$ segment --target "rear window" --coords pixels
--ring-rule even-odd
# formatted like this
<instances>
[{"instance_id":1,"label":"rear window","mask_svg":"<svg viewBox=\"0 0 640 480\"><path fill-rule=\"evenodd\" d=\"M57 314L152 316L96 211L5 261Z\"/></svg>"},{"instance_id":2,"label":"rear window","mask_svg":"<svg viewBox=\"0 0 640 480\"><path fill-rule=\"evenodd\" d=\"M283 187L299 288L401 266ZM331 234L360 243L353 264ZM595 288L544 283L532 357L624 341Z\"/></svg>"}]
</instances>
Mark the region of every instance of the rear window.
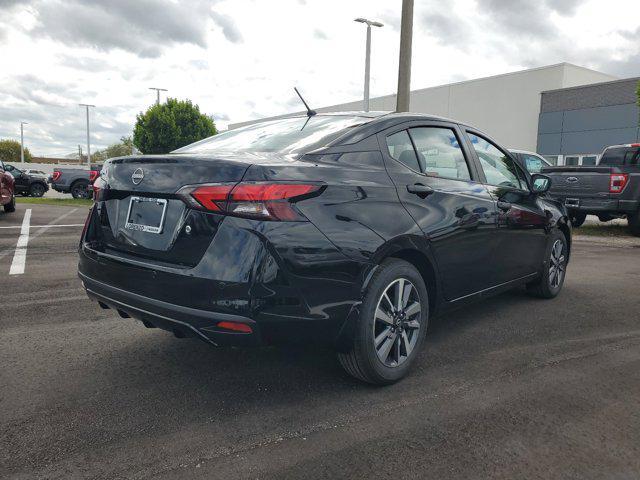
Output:
<instances>
[{"instance_id":1,"label":"rear window","mask_svg":"<svg viewBox=\"0 0 640 480\"><path fill-rule=\"evenodd\" d=\"M638 158L640 151L640 147L613 147L605 150L600 161L600 165L622 166L625 165L638 165Z\"/></svg>"},{"instance_id":2,"label":"rear window","mask_svg":"<svg viewBox=\"0 0 640 480\"><path fill-rule=\"evenodd\" d=\"M368 122L369 118L354 116L319 116L309 117L299 117L270 121L239 128L216 135L176 150L171 153L192 153L203 154L217 152L275 152L283 154L293 154L306 152L323 146L339 137L349 129Z\"/></svg>"}]
</instances>

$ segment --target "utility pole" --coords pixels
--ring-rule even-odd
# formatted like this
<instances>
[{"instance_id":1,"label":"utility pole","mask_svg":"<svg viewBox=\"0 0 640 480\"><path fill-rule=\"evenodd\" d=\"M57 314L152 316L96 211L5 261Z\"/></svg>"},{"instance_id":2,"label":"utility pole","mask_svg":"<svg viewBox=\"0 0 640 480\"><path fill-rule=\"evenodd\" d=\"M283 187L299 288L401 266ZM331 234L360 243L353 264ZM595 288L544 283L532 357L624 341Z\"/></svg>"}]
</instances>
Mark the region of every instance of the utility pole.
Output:
<instances>
[{"instance_id":1,"label":"utility pole","mask_svg":"<svg viewBox=\"0 0 640 480\"><path fill-rule=\"evenodd\" d=\"M89 113L89 107L95 107L95 105L87 104L79 104L79 106L82 106L86 108L86 125L87 147L87 165L89 165L90 167L91 162L90 139Z\"/></svg>"},{"instance_id":2,"label":"utility pole","mask_svg":"<svg viewBox=\"0 0 640 480\"><path fill-rule=\"evenodd\" d=\"M384 25L379 22L366 19L361 17L353 20L357 22L367 24L366 37L365 71L364 86L364 90L363 111L368 112L370 108L370 65L371 43L371 26L380 27Z\"/></svg>"},{"instance_id":3,"label":"utility pole","mask_svg":"<svg viewBox=\"0 0 640 480\"><path fill-rule=\"evenodd\" d=\"M412 44L413 10L414 0L403 0L402 7L400 42L399 63L396 112L410 111L410 88L411 66Z\"/></svg>"},{"instance_id":4,"label":"utility pole","mask_svg":"<svg viewBox=\"0 0 640 480\"><path fill-rule=\"evenodd\" d=\"M20 126L21 134L20 132L21 138L21 164L24 164L24 149L23 130L23 126L29 123L25 122L20 122Z\"/></svg>"},{"instance_id":5,"label":"utility pole","mask_svg":"<svg viewBox=\"0 0 640 480\"><path fill-rule=\"evenodd\" d=\"M156 101L156 105L159 105L160 103L160 92L163 91L168 91L168 90L163 88L149 87L149 89L154 90L156 91L157 97Z\"/></svg>"},{"instance_id":6,"label":"utility pole","mask_svg":"<svg viewBox=\"0 0 640 480\"><path fill-rule=\"evenodd\" d=\"M81 145L78 145L78 155L79 153L78 162L80 164L82 164L82 149Z\"/></svg>"}]
</instances>

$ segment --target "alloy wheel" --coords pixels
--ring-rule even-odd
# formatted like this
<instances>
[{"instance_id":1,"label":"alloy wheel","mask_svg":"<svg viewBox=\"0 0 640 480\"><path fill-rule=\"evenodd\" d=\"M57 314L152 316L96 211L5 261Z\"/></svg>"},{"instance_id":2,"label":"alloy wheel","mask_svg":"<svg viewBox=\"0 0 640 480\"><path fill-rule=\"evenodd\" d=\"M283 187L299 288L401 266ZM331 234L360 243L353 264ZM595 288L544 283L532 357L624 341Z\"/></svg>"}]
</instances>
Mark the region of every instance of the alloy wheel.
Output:
<instances>
[{"instance_id":1,"label":"alloy wheel","mask_svg":"<svg viewBox=\"0 0 640 480\"><path fill-rule=\"evenodd\" d=\"M418 340L421 326L421 303L417 289L410 281L404 278L397 278L386 287L378 301L374 315L373 342L379 360L387 367L397 367L408 359L415 347Z\"/></svg>"},{"instance_id":2,"label":"alloy wheel","mask_svg":"<svg viewBox=\"0 0 640 480\"><path fill-rule=\"evenodd\" d=\"M559 287L564 277L566 266L566 260L564 252L564 242L558 238L554 243L551 250L549 273L549 284L554 289Z\"/></svg>"}]
</instances>

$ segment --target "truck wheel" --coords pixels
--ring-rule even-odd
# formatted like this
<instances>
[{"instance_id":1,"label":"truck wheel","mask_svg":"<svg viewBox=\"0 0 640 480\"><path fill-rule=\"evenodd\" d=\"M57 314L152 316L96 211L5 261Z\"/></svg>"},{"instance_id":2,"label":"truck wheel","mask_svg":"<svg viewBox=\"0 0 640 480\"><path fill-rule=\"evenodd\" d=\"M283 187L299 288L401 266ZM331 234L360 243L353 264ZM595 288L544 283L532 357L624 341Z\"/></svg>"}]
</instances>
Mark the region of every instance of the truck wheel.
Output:
<instances>
[{"instance_id":1,"label":"truck wheel","mask_svg":"<svg viewBox=\"0 0 640 480\"><path fill-rule=\"evenodd\" d=\"M10 213L15 212L16 206L16 200L15 195L14 193L10 202L4 206L4 210L6 213Z\"/></svg>"},{"instance_id":2,"label":"truck wheel","mask_svg":"<svg viewBox=\"0 0 640 480\"><path fill-rule=\"evenodd\" d=\"M627 216L628 226L631 233L635 236L640 236L640 208L633 213Z\"/></svg>"},{"instance_id":3,"label":"truck wheel","mask_svg":"<svg viewBox=\"0 0 640 480\"><path fill-rule=\"evenodd\" d=\"M571 223L573 228L577 228L581 226L585 221L586 219L586 213L571 212L569 215Z\"/></svg>"},{"instance_id":4,"label":"truck wheel","mask_svg":"<svg viewBox=\"0 0 640 480\"><path fill-rule=\"evenodd\" d=\"M45 191L45 186L40 183L35 183L30 186L29 193L30 197L41 197L44 195Z\"/></svg>"},{"instance_id":5,"label":"truck wheel","mask_svg":"<svg viewBox=\"0 0 640 480\"><path fill-rule=\"evenodd\" d=\"M421 349L426 334L428 319L428 294L423 278L413 265L400 259L388 259L381 263L371 280L363 301L359 318L350 352L338 354L339 362L349 374L363 381L374 384L383 385L394 383L406 375Z\"/></svg>"},{"instance_id":6,"label":"truck wheel","mask_svg":"<svg viewBox=\"0 0 640 480\"><path fill-rule=\"evenodd\" d=\"M84 199L88 198L88 182L83 181L79 181L73 184L70 191L74 199Z\"/></svg>"}]
</instances>

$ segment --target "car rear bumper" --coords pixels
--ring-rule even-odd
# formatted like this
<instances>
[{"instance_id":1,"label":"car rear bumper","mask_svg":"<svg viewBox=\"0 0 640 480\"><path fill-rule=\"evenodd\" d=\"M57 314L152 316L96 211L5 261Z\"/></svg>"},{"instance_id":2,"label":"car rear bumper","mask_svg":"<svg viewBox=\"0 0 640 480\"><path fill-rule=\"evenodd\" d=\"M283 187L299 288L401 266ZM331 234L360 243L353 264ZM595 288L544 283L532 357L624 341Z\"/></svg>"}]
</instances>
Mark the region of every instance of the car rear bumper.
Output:
<instances>
[{"instance_id":1,"label":"car rear bumper","mask_svg":"<svg viewBox=\"0 0 640 480\"><path fill-rule=\"evenodd\" d=\"M91 278L79 272L79 276L89 297L98 302L104 308L108 307L117 311L124 318L131 317L140 320L149 328L159 328L172 332L178 337L189 337L198 338L215 346L233 345L238 346L255 346L264 344L257 323L253 320L243 316L202 310L173 304L144 296L115 287ZM251 328L252 332L248 333L223 331L215 325L223 321L247 325Z\"/></svg>"},{"instance_id":2,"label":"car rear bumper","mask_svg":"<svg viewBox=\"0 0 640 480\"><path fill-rule=\"evenodd\" d=\"M639 207L640 202L637 200L624 200L612 199L568 197L563 198L555 197L559 200L571 211L577 211L586 213L611 212L617 212L624 213L636 211Z\"/></svg>"}]
</instances>

